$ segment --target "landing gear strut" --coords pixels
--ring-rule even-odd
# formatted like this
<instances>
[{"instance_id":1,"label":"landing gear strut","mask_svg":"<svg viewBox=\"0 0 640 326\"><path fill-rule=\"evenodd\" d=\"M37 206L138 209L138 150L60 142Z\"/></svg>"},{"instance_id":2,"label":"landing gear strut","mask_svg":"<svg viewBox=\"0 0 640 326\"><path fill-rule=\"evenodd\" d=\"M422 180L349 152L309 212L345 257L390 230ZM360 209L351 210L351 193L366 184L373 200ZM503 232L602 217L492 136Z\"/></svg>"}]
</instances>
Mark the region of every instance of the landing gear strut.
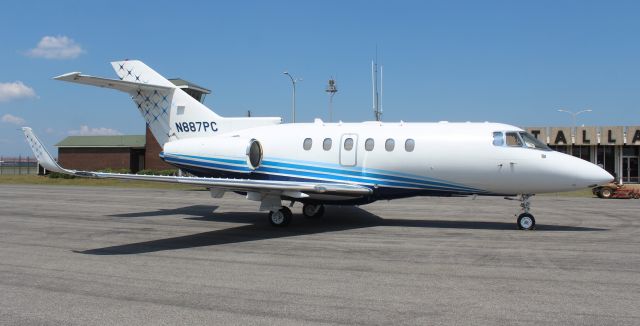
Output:
<instances>
[{"instance_id":1,"label":"landing gear strut","mask_svg":"<svg viewBox=\"0 0 640 326\"><path fill-rule=\"evenodd\" d=\"M284 206L281 207L281 208L275 211L270 211L268 215L270 224L277 227L283 227L288 225L291 221L292 217L292 213L290 209Z\"/></svg>"},{"instance_id":2,"label":"landing gear strut","mask_svg":"<svg viewBox=\"0 0 640 326\"><path fill-rule=\"evenodd\" d=\"M530 207L530 197L533 195L528 194L524 194L520 196L521 205L520 203L521 208L521 212L518 216L517 221L517 225L520 230L533 230L535 227L535 220L533 215L529 213Z\"/></svg>"},{"instance_id":3,"label":"landing gear strut","mask_svg":"<svg viewBox=\"0 0 640 326\"><path fill-rule=\"evenodd\" d=\"M308 218L321 218L324 213L325 209L324 205L320 204L304 204L302 210L303 215Z\"/></svg>"}]
</instances>

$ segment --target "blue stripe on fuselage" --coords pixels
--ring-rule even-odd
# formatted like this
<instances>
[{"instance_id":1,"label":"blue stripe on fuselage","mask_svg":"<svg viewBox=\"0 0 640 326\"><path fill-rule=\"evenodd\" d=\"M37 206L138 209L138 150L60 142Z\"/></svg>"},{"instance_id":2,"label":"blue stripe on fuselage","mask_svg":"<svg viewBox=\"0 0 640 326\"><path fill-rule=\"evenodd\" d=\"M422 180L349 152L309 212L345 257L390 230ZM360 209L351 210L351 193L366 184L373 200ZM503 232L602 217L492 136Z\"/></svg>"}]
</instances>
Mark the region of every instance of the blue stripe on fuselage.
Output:
<instances>
[{"instance_id":1,"label":"blue stripe on fuselage","mask_svg":"<svg viewBox=\"0 0 640 326\"><path fill-rule=\"evenodd\" d=\"M383 179L404 182L423 184L427 183L431 185L446 187L453 187L470 191L478 191L478 189L471 188L469 187L441 181L419 179L395 176L377 173L368 172L367 169L361 170L349 170L330 168L292 164L282 162L270 161L265 161L262 163L266 166L275 166L285 168L290 168L304 170L308 170L316 172L322 172L336 174L341 174L374 179L379 180Z\"/></svg>"},{"instance_id":2,"label":"blue stripe on fuselage","mask_svg":"<svg viewBox=\"0 0 640 326\"><path fill-rule=\"evenodd\" d=\"M221 163L205 162L175 157L169 155L165 155L164 160L170 162L182 163L197 166L201 166L199 167L205 166L209 168L213 168L222 170L238 172L242 172L246 173L252 171L248 167L244 166L237 166Z\"/></svg>"},{"instance_id":3,"label":"blue stripe on fuselage","mask_svg":"<svg viewBox=\"0 0 640 326\"><path fill-rule=\"evenodd\" d=\"M365 173L338 169L322 168L311 166L307 166L292 164L288 164L281 162L265 161L263 165L253 172L269 174L274 173L306 178L311 179L323 179L336 182L343 181L365 184L405 188L422 189L432 189L455 192L472 193L485 192L480 190L454 184L424 180L420 180L370 173ZM252 171L245 166L246 162L240 160L216 158L175 154L165 154L165 159L170 162L224 170L245 173ZM201 160L234 164L238 164L239 166L218 163L204 162ZM340 175L329 175L326 173L343 174L354 176L357 178ZM303 171L291 170L291 168L299 169L308 171ZM188 157L196 160L185 159ZM372 179L361 179L363 177ZM278 167L272 167L273 164ZM174 157L179 156L186 158Z\"/></svg>"}]
</instances>

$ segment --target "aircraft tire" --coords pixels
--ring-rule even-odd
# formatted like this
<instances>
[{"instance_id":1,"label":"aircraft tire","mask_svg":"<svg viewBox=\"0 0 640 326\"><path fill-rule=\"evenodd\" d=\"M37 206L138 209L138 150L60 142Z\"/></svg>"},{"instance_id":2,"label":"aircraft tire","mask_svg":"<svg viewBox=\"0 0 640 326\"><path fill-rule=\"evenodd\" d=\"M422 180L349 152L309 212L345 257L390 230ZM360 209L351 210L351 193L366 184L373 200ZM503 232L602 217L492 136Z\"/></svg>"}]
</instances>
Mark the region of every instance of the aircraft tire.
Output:
<instances>
[{"instance_id":1,"label":"aircraft tire","mask_svg":"<svg viewBox=\"0 0 640 326\"><path fill-rule=\"evenodd\" d=\"M268 217L269 217L269 221L272 226L279 227L284 227L291 223L292 217L292 213L290 209L284 206L283 206L278 210L269 212Z\"/></svg>"},{"instance_id":2,"label":"aircraft tire","mask_svg":"<svg viewBox=\"0 0 640 326\"><path fill-rule=\"evenodd\" d=\"M307 218L318 218L322 217L325 211L325 209L324 205L320 204L304 204L302 210L303 215Z\"/></svg>"},{"instance_id":3,"label":"aircraft tire","mask_svg":"<svg viewBox=\"0 0 640 326\"><path fill-rule=\"evenodd\" d=\"M531 230L535 229L535 220L533 215L528 213L523 213L521 214L520 214L517 220L517 224L519 229L522 230Z\"/></svg>"}]
</instances>

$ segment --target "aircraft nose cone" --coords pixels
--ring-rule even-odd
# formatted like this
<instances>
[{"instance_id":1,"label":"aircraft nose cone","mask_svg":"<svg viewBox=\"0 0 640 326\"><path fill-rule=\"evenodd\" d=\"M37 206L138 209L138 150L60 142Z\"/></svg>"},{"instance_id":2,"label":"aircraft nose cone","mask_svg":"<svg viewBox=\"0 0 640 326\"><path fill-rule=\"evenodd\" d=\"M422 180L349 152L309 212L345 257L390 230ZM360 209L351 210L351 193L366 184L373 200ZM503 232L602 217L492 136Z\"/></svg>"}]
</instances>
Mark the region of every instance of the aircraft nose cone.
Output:
<instances>
[{"instance_id":1,"label":"aircraft nose cone","mask_svg":"<svg viewBox=\"0 0 640 326\"><path fill-rule=\"evenodd\" d=\"M605 170L601 168L600 167L599 175L597 179L598 180L597 184L600 185L608 183L614 181L615 178L610 173Z\"/></svg>"},{"instance_id":2,"label":"aircraft nose cone","mask_svg":"<svg viewBox=\"0 0 640 326\"><path fill-rule=\"evenodd\" d=\"M581 161L579 165L575 166L576 180L577 185L584 187L593 187L611 182L614 180L614 177L608 172L602 168L592 163L576 158L577 160Z\"/></svg>"}]
</instances>

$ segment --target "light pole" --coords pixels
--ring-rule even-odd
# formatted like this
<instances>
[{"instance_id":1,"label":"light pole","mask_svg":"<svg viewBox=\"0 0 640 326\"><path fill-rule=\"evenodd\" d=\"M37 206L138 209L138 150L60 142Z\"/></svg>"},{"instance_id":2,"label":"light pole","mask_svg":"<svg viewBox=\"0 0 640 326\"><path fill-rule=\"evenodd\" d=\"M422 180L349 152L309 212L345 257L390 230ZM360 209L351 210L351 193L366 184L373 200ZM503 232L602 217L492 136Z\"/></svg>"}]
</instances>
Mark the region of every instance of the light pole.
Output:
<instances>
[{"instance_id":1,"label":"light pole","mask_svg":"<svg viewBox=\"0 0 640 326\"><path fill-rule=\"evenodd\" d=\"M567 113L571 115L572 117L572 122L573 124L571 134L572 139L572 143L576 141L577 139L576 118L579 114L587 112L592 112L592 110L590 109L582 110L574 113L574 112L567 110L559 109L556 111Z\"/></svg>"},{"instance_id":2,"label":"light pole","mask_svg":"<svg viewBox=\"0 0 640 326\"><path fill-rule=\"evenodd\" d=\"M567 110L559 109L556 111L560 112L564 112L570 114L572 117L572 121L574 129L576 126L576 117L580 114L587 112L592 112L592 110L590 109L582 110L574 113L574 112Z\"/></svg>"},{"instance_id":3,"label":"light pole","mask_svg":"<svg viewBox=\"0 0 640 326\"><path fill-rule=\"evenodd\" d=\"M286 75L291 79L293 90L292 95L292 123L295 123L296 111L296 84L298 81L302 81L302 79L297 79L295 78L290 74L286 71L283 73Z\"/></svg>"},{"instance_id":4,"label":"light pole","mask_svg":"<svg viewBox=\"0 0 640 326\"><path fill-rule=\"evenodd\" d=\"M329 122L332 122L332 119L333 105L332 103L333 97L338 90L336 86L335 78L334 80L333 78L329 79L327 88L325 91L330 94L329 95Z\"/></svg>"}]
</instances>

